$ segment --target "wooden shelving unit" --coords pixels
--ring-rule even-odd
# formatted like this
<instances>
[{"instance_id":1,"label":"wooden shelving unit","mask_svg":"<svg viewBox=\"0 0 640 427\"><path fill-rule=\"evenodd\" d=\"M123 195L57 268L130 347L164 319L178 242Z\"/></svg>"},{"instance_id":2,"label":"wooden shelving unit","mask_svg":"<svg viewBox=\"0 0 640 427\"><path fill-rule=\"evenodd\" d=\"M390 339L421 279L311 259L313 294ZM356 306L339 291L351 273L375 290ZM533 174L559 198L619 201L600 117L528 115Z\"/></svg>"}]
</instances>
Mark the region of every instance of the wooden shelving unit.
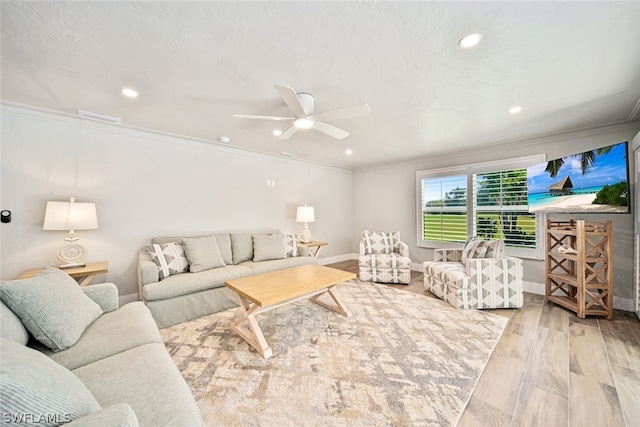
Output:
<instances>
[{"instance_id":1,"label":"wooden shelving unit","mask_svg":"<svg viewBox=\"0 0 640 427\"><path fill-rule=\"evenodd\" d=\"M606 316L608 320L613 318L613 269L612 254L613 250L611 221L599 222L588 222L581 220L557 221L548 220L546 232L547 253L546 260L546 268L545 299L575 312L580 319L589 315ZM576 253L562 253L558 250L564 244L574 249Z\"/></svg>"}]
</instances>

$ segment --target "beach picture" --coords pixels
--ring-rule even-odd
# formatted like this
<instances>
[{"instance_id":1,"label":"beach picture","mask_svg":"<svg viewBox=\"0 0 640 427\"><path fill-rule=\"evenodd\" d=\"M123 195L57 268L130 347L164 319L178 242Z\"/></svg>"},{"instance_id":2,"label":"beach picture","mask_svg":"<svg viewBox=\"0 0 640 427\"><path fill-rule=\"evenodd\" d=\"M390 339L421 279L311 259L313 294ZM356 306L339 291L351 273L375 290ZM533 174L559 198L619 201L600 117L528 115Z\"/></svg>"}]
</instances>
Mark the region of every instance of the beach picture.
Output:
<instances>
[{"instance_id":1,"label":"beach picture","mask_svg":"<svg viewBox=\"0 0 640 427\"><path fill-rule=\"evenodd\" d=\"M627 142L617 144L587 151L536 165L527 168L527 180L529 212L536 213L542 212L555 213L630 213L628 174Z\"/></svg>"}]
</instances>

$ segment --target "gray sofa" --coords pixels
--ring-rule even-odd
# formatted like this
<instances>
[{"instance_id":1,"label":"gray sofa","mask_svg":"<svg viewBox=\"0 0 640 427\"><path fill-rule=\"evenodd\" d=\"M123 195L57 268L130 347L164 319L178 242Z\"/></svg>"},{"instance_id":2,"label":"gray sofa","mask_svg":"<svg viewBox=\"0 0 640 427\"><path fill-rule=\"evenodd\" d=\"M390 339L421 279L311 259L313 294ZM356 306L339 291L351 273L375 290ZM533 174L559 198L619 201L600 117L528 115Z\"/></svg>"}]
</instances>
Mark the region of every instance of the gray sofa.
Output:
<instances>
[{"instance_id":1,"label":"gray sofa","mask_svg":"<svg viewBox=\"0 0 640 427\"><path fill-rule=\"evenodd\" d=\"M225 281L242 277L315 263L315 258L311 257L307 247L298 247L295 236L283 234L278 230L265 230L257 232L220 233L203 236L178 236L154 237L151 241L151 245L164 245L174 243L181 245L187 241L214 237L220 253L221 261L214 263L216 267L194 272L183 272L160 279L159 266L152 258L147 247L140 250L137 264L139 299L144 302L151 312L159 328L163 328L238 306L237 298L234 293L224 286ZM274 251L264 247L263 240L279 235L283 240L282 251Z\"/></svg>"},{"instance_id":2,"label":"gray sofa","mask_svg":"<svg viewBox=\"0 0 640 427\"><path fill-rule=\"evenodd\" d=\"M65 275L70 282L64 290L72 292L74 298L84 298L95 312L78 331L77 341L65 348L52 350L50 344L32 328L31 315L53 307L54 315L48 319L50 334L55 341L59 331L67 332L76 328L78 322L63 323L65 317L82 316L74 311L80 303L64 294L55 302L55 295L39 306L33 304L33 295L15 297L11 292L29 289L32 285L30 279L0 282L0 354L2 358L0 377L0 425L11 425L128 426L203 426L200 412L188 386L165 348L156 325L146 306L140 302L134 302L118 308L118 292L115 285L108 283L79 288L71 278ZM40 285L44 288L61 277L48 278L46 274L55 275L65 274L58 271L45 273L40 278Z\"/></svg>"}]
</instances>

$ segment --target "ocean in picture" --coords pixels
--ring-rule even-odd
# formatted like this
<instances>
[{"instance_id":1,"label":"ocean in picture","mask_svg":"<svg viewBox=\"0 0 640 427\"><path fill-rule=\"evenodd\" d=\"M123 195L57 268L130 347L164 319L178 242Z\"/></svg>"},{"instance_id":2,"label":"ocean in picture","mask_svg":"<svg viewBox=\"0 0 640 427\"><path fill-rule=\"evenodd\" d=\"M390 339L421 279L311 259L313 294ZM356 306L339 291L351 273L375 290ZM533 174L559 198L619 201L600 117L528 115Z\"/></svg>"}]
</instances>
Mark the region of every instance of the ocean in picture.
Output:
<instances>
[{"instance_id":1,"label":"ocean in picture","mask_svg":"<svg viewBox=\"0 0 640 427\"><path fill-rule=\"evenodd\" d=\"M575 213L579 212L590 213L629 213L628 187L627 142L584 152L532 166L527 169L527 180L529 212ZM554 177L548 170L555 170Z\"/></svg>"}]
</instances>

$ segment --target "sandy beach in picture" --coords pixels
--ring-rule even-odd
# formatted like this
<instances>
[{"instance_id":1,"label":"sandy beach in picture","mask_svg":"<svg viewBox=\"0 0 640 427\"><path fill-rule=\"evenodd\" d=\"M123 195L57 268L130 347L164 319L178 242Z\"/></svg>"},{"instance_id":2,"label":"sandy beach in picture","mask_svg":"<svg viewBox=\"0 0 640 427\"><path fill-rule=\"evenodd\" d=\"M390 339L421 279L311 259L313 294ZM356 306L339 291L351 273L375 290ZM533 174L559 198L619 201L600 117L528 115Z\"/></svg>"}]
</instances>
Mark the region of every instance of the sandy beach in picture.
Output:
<instances>
[{"instance_id":1,"label":"sandy beach in picture","mask_svg":"<svg viewBox=\"0 0 640 427\"><path fill-rule=\"evenodd\" d=\"M530 206L529 212L538 212L542 213L546 212L563 213L566 209L566 213L571 213L582 212L587 213L596 211L600 213L605 212L617 213L622 212L627 212L627 206L616 206L592 204L592 203L596 196L595 192L590 194L568 195L554 197L554 200L548 201L543 205L538 207L534 206Z\"/></svg>"}]
</instances>

